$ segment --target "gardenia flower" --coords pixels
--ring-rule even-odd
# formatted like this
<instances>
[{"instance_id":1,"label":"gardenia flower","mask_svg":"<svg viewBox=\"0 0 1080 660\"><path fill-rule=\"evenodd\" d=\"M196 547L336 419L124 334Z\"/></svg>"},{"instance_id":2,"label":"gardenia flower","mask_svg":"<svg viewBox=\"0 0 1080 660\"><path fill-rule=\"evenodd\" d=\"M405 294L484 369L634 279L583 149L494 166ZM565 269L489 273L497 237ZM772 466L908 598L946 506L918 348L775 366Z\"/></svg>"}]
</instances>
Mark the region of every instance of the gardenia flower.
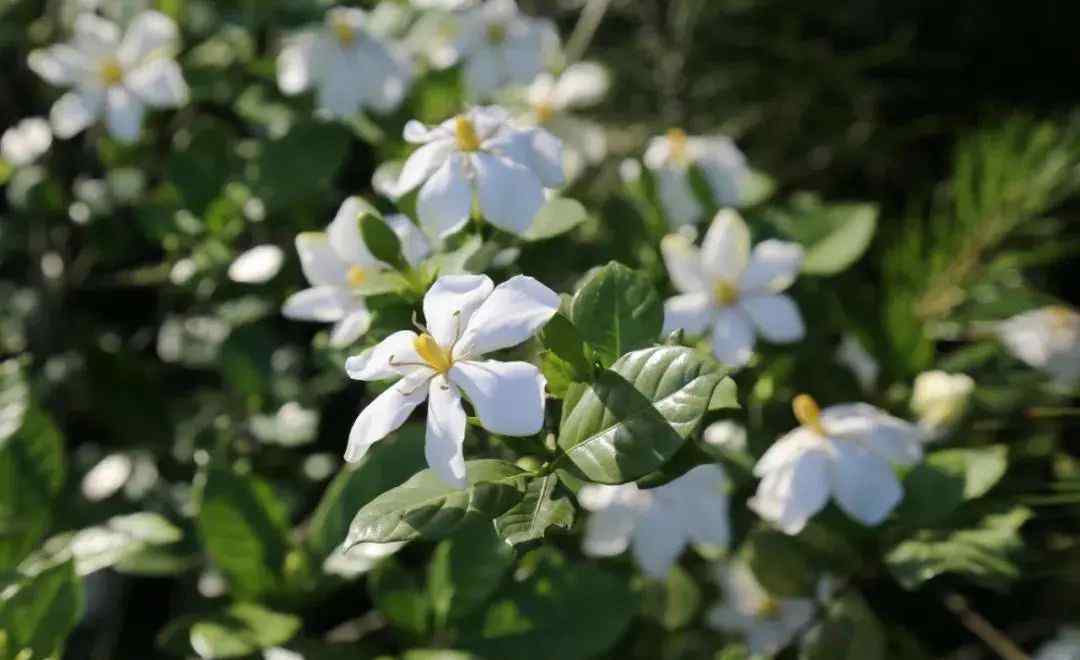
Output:
<instances>
[{"instance_id":1,"label":"gardenia flower","mask_svg":"<svg viewBox=\"0 0 1080 660\"><path fill-rule=\"evenodd\" d=\"M469 219L475 195L485 220L498 228L519 235L526 231L545 203L544 189L562 186L565 180L562 168L562 143L542 128L518 129L509 125L507 111L495 106L474 108L430 129L414 119L406 124L403 137L410 142L423 145L408 158L400 174L397 188L401 195L421 185L416 209L421 223L431 233L443 238L461 229Z\"/></svg>"},{"instance_id":2,"label":"gardenia flower","mask_svg":"<svg viewBox=\"0 0 1080 660\"><path fill-rule=\"evenodd\" d=\"M1032 660L1080 660L1080 631L1073 628L1064 628L1056 638L1042 645L1034 656Z\"/></svg>"},{"instance_id":3,"label":"gardenia flower","mask_svg":"<svg viewBox=\"0 0 1080 660\"><path fill-rule=\"evenodd\" d=\"M878 362L873 357L863 346L857 337L851 334L845 334L835 356L838 363L848 368L853 373L861 388L865 391L874 390L880 370Z\"/></svg>"},{"instance_id":4,"label":"gardenia flower","mask_svg":"<svg viewBox=\"0 0 1080 660\"><path fill-rule=\"evenodd\" d=\"M912 425L865 403L835 405L822 411L810 396L803 394L794 399L793 410L801 426L781 437L768 449L755 466L754 474L762 479L755 495L748 502L748 507L789 535L799 533L810 518L824 507L831 496L843 511L865 525L878 525L902 499L902 488L892 465L910 465L922 459L920 432Z\"/></svg>"},{"instance_id":5,"label":"gardenia flower","mask_svg":"<svg viewBox=\"0 0 1080 660\"><path fill-rule=\"evenodd\" d=\"M389 265L375 258L366 247L360 232L358 220L364 209L361 199L353 196L344 202L325 232L307 232L296 236L296 246L304 273L311 286L292 295L284 303L283 314L290 319L334 323L329 342L332 347L344 347L356 341L370 327L371 315L358 291L375 274L391 269ZM416 266L429 252L429 246L419 229L404 215L393 215L386 218L386 222L401 240L403 256L410 266Z\"/></svg>"},{"instance_id":6,"label":"gardenia flower","mask_svg":"<svg viewBox=\"0 0 1080 660\"><path fill-rule=\"evenodd\" d=\"M74 88L52 105L51 116L53 130L60 138L70 138L85 129L103 115L110 135L123 142L133 142L138 139L146 106L156 108L179 107L187 103L189 92L180 68L172 58L179 47L179 32L173 20L158 11L146 11L136 15L123 37L115 24L90 13L80 14L75 21L73 41L30 52L28 66L50 84Z\"/></svg>"},{"instance_id":7,"label":"gardenia flower","mask_svg":"<svg viewBox=\"0 0 1080 660\"><path fill-rule=\"evenodd\" d=\"M24 119L5 131L0 139L0 156L9 164L16 167L26 166L32 163L48 151L52 143L52 132L48 122L44 119L36 117Z\"/></svg>"},{"instance_id":8,"label":"gardenia flower","mask_svg":"<svg viewBox=\"0 0 1080 660\"><path fill-rule=\"evenodd\" d=\"M808 598L775 598L760 585L748 565L743 562L734 562L721 568L719 575L724 600L706 613L706 623L711 629L742 635L752 654L770 656L782 650L813 619L816 609L815 600Z\"/></svg>"},{"instance_id":9,"label":"gardenia flower","mask_svg":"<svg viewBox=\"0 0 1080 660\"><path fill-rule=\"evenodd\" d=\"M391 111L401 103L412 80L412 72L410 63L367 29L368 16L364 11L352 8L336 7L326 12L324 24L321 28L304 32L289 41L278 57L277 67L279 88L287 95L299 94L314 86L317 92L317 105L333 117L347 117L367 107L382 113Z\"/></svg>"},{"instance_id":10,"label":"gardenia flower","mask_svg":"<svg viewBox=\"0 0 1080 660\"><path fill-rule=\"evenodd\" d=\"M998 324L995 331L1010 353L1030 366L1043 370L1061 384L1075 383L1080 377L1080 314L1070 308L1062 306L1049 306L1020 314Z\"/></svg>"},{"instance_id":11,"label":"gardenia flower","mask_svg":"<svg viewBox=\"0 0 1080 660\"><path fill-rule=\"evenodd\" d=\"M255 284L264 283L270 280L279 272L284 260L284 253L278 246L268 244L256 246L239 255L229 266L228 275L231 280L238 283Z\"/></svg>"},{"instance_id":12,"label":"gardenia flower","mask_svg":"<svg viewBox=\"0 0 1080 660\"><path fill-rule=\"evenodd\" d=\"M511 436L528 436L538 433L543 426L546 380L535 365L520 361L506 362L479 359L486 354L522 343L550 320L560 305L559 295L531 277L516 276L496 287L486 275L457 275L440 277L424 297L423 308L427 325L422 334L399 330L374 347L348 360L345 368L352 379L368 381L402 377L362 410L351 430L345 461L360 461L370 446L401 426L418 405L428 399L425 453L429 466L446 482L460 488L466 485L466 470L462 447L465 435L466 414L462 405L462 393L469 400L482 426L492 433Z\"/></svg>"},{"instance_id":13,"label":"gardenia flower","mask_svg":"<svg viewBox=\"0 0 1080 660\"><path fill-rule=\"evenodd\" d=\"M700 465L667 484L648 490L641 490L633 482L614 486L593 484L585 485L577 495L581 506L592 513L587 519L583 547L584 552L591 556L615 556L631 547L634 559L643 572L653 578L663 579L689 543L726 547L729 540L727 477L720 465Z\"/></svg>"},{"instance_id":14,"label":"gardenia flower","mask_svg":"<svg viewBox=\"0 0 1080 660\"><path fill-rule=\"evenodd\" d=\"M965 413L969 399L974 388L974 380L965 374L949 374L943 371L936 370L920 373L915 379L910 409L917 415L920 425L932 435L936 435L955 425Z\"/></svg>"},{"instance_id":15,"label":"gardenia flower","mask_svg":"<svg viewBox=\"0 0 1080 660\"><path fill-rule=\"evenodd\" d=\"M500 88L512 84L526 84L543 70L545 57L558 43L557 33L551 21L529 17L520 13L514 0L490 0L482 5L463 14L457 29L456 50L464 63L465 85L474 98L485 98Z\"/></svg>"},{"instance_id":16,"label":"gardenia flower","mask_svg":"<svg viewBox=\"0 0 1080 660\"><path fill-rule=\"evenodd\" d=\"M656 137L651 140L644 155L644 162L656 180L660 202L670 225L674 227L698 222L706 211L696 196L690 180L690 167L697 168L712 192L714 205L721 207L740 205L745 184L750 173L743 154L729 138L723 136L691 137L680 129L670 129L665 136Z\"/></svg>"},{"instance_id":17,"label":"gardenia flower","mask_svg":"<svg viewBox=\"0 0 1080 660\"><path fill-rule=\"evenodd\" d=\"M771 239L761 242L750 252L749 230L735 210L723 210L717 214L699 251L683 234L670 234L662 240L661 249L673 285L682 293L665 302L664 333L680 329L692 334L701 334L711 327L713 353L721 361L735 367L742 367L751 359L757 333L773 343L791 343L803 338L805 330L800 312L792 299L781 293L795 281L803 260L803 250L798 244Z\"/></svg>"}]
</instances>

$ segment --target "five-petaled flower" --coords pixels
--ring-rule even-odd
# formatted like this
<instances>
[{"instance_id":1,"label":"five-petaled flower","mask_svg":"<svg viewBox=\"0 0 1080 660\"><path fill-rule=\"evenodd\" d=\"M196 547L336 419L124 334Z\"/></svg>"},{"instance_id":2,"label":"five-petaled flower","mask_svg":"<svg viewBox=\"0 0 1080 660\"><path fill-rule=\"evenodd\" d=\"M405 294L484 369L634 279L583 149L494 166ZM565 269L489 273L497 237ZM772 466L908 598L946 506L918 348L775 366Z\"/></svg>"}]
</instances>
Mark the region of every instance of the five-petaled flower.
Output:
<instances>
[{"instance_id":1,"label":"five-petaled flower","mask_svg":"<svg viewBox=\"0 0 1080 660\"><path fill-rule=\"evenodd\" d=\"M743 560L722 564L718 575L723 595L723 601L710 609L706 615L706 623L713 629L725 632L741 634L752 654L770 656L780 651L803 629L812 622L817 606L814 599L803 597L775 597L760 585L749 566Z\"/></svg>"},{"instance_id":2,"label":"five-petaled flower","mask_svg":"<svg viewBox=\"0 0 1080 660\"><path fill-rule=\"evenodd\" d=\"M366 12L353 8L337 7L326 11L324 23L320 28L301 33L290 40L280 54L277 63L279 88L286 94L299 94L314 86L317 91L317 101L319 108L335 117L347 117L367 107L382 113L391 111L401 103L412 80L412 67L408 60L368 30Z\"/></svg>"},{"instance_id":3,"label":"five-petaled flower","mask_svg":"<svg viewBox=\"0 0 1080 660\"><path fill-rule=\"evenodd\" d=\"M83 13L76 18L73 41L30 52L28 66L45 80L54 85L74 88L53 105L50 117L55 134L62 138L73 137L104 115L109 133L118 140L131 143L138 139L146 106L157 108L180 107L188 101L189 91L179 66L172 58L179 46L179 32L173 20L158 11L145 11L136 16L123 36L117 25L93 14Z\"/></svg>"},{"instance_id":4,"label":"five-petaled flower","mask_svg":"<svg viewBox=\"0 0 1080 660\"><path fill-rule=\"evenodd\" d=\"M454 50L464 62L464 77L467 90L477 99L485 98L500 88L513 84L526 84L543 70L545 57L558 45L558 35L552 23L548 20L530 17L520 13L514 0L491 0L466 12L461 18Z\"/></svg>"},{"instance_id":5,"label":"five-petaled flower","mask_svg":"<svg viewBox=\"0 0 1080 660\"><path fill-rule=\"evenodd\" d=\"M803 250L798 244L771 239L758 243L751 254L749 230L735 210L725 210L718 213L707 233L700 251L682 234L671 234L662 241L661 248L672 283L681 293L665 302L665 332L682 329L691 334L700 334L712 327L712 350L718 359L734 367L744 366L752 357L756 333L774 343L789 343L801 340L806 330L799 310L791 298L781 293L795 281L803 260Z\"/></svg>"},{"instance_id":6,"label":"five-petaled flower","mask_svg":"<svg viewBox=\"0 0 1080 660\"><path fill-rule=\"evenodd\" d=\"M390 266L374 257L365 244L359 228L359 219L365 208L361 198L351 197L344 202L325 232L307 232L296 236L296 246L304 273L311 286L292 295L285 301L282 312L287 318L335 324L330 334L330 346L343 347L355 342L370 326L371 315L359 290L374 274L389 270ZM406 262L415 267L429 252L429 246L421 231L405 215L388 216L385 220L399 237Z\"/></svg>"},{"instance_id":7,"label":"five-petaled flower","mask_svg":"<svg viewBox=\"0 0 1080 660\"><path fill-rule=\"evenodd\" d=\"M592 556L612 556L622 553L629 546L636 562L647 575L659 579L664 578L688 543L726 547L729 540L727 478L720 465L700 465L667 484L648 490L641 490L634 482L614 486L591 484L584 486L579 493L579 501L583 508L592 512L587 521L583 543L585 553Z\"/></svg>"},{"instance_id":8,"label":"five-petaled flower","mask_svg":"<svg viewBox=\"0 0 1080 660\"><path fill-rule=\"evenodd\" d=\"M1057 384L1068 386L1080 381L1080 313L1062 305L1053 305L1022 313L997 324L995 332L1012 355L1031 366L1042 370L1052 376Z\"/></svg>"},{"instance_id":9,"label":"five-petaled flower","mask_svg":"<svg viewBox=\"0 0 1080 660\"><path fill-rule=\"evenodd\" d=\"M682 130L677 128L668 130L666 135L652 138L642 160L655 177L660 201L669 224L674 227L695 223L701 219L706 209L696 195L691 180L691 168L695 168L707 184L715 207L740 206L750 172L743 154L729 138L722 136L690 137Z\"/></svg>"},{"instance_id":10,"label":"five-petaled flower","mask_svg":"<svg viewBox=\"0 0 1080 660\"><path fill-rule=\"evenodd\" d=\"M498 228L520 235L526 231L546 201L544 189L562 186L565 180L562 167L562 143L543 128L519 129L510 125L507 112L499 106L478 107L430 128L414 120L406 124L403 135L407 141L423 145L412 154L403 167L398 182L398 192L405 193L421 185L416 206L420 221L430 233L445 237L462 228L469 219L475 196L485 220Z\"/></svg>"},{"instance_id":11,"label":"five-petaled flower","mask_svg":"<svg viewBox=\"0 0 1080 660\"><path fill-rule=\"evenodd\" d=\"M798 534L810 518L825 506L831 495L842 510L865 525L878 525L902 499L903 489L892 466L914 464L922 458L921 434L915 426L864 403L841 404L821 410L811 397L802 393L794 399L793 410L801 426L779 438L755 465L754 474L762 479L755 495L747 502L750 508L788 534Z\"/></svg>"},{"instance_id":12,"label":"five-petaled flower","mask_svg":"<svg viewBox=\"0 0 1080 660\"><path fill-rule=\"evenodd\" d=\"M420 335L408 330L396 332L377 345L346 362L346 371L351 378L368 381L402 377L362 410L352 428L344 458L350 462L359 460L370 446L401 426L418 405L428 399L425 452L428 464L445 482L461 488L466 484L466 468L463 454L466 420L461 394L468 398L482 426L490 432L510 436L526 436L538 433L543 425L546 380L535 365L520 361L506 362L479 359L486 354L522 343L552 318L559 306L559 295L529 276L516 276L496 287L486 275L458 275L440 277L424 297L423 310L427 326Z\"/></svg>"}]
</instances>

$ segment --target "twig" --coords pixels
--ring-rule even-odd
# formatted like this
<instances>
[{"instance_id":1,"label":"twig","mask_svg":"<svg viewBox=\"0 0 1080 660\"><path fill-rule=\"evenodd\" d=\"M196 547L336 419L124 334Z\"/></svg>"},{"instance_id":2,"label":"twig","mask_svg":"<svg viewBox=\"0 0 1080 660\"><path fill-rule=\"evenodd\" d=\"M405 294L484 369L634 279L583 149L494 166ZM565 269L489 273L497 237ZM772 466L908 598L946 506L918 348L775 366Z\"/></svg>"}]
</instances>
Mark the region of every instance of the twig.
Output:
<instances>
[{"instance_id":1,"label":"twig","mask_svg":"<svg viewBox=\"0 0 1080 660\"><path fill-rule=\"evenodd\" d=\"M957 593L951 592L941 597L945 607L957 616L961 624L993 650L1002 660L1031 660L1030 656L982 616L970 608L965 598Z\"/></svg>"},{"instance_id":2,"label":"twig","mask_svg":"<svg viewBox=\"0 0 1080 660\"><path fill-rule=\"evenodd\" d=\"M565 65L571 64L583 56L589 45L610 4L610 0L589 0L582 11L564 50Z\"/></svg>"}]
</instances>

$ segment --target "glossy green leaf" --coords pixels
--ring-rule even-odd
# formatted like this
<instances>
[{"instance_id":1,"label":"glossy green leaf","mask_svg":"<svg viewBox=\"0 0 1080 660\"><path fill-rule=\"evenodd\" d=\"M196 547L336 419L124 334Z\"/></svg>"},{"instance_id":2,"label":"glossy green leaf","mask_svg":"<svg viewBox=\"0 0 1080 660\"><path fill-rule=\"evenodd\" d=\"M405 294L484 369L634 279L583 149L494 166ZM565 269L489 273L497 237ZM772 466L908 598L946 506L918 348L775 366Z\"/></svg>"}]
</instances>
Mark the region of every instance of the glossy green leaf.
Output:
<instances>
[{"instance_id":1,"label":"glossy green leaf","mask_svg":"<svg viewBox=\"0 0 1080 660\"><path fill-rule=\"evenodd\" d=\"M903 524L914 526L931 524L944 518L968 501L985 495L1004 475L1008 467L1008 449L1001 444L986 447L946 449L934 452L906 475L904 482L905 499L896 512Z\"/></svg>"},{"instance_id":2,"label":"glossy green leaf","mask_svg":"<svg viewBox=\"0 0 1080 660\"><path fill-rule=\"evenodd\" d=\"M742 551L750 568L759 584L774 596L794 598L812 596L818 581L818 575L812 561L796 538L768 529L758 529L751 533L744 544Z\"/></svg>"},{"instance_id":3,"label":"glossy green leaf","mask_svg":"<svg viewBox=\"0 0 1080 660\"><path fill-rule=\"evenodd\" d=\"M438 544L428 566L428 588L437 626L442 629L448 621L462 618L485 603L494 592L513 565L515 555L512 547L496 534L492 522L481 519L461 527L451 536Z\"/></svg>"},{"instance_id":4,"label":"glossy green leaf","mask_svg":"<svg viewBox=\"0 0 1080 660\"><path fill-rule=\"evenodd\" d=\"M358 220L363 240L370 253L381 261L399 269L403 268L407 265L402 254L402 247L399 237L385 221L375 213L362 213Z\"/></svg>"},{"instance_id":5,"label":"glossy green leaf","mask_svg":"<svg viewBox=\"0 0 1080 660\"><path fill-rule=\"evenodd\" d=\"M562 197L555 197L546 204L537 215L524 235L525 240L536 241L551 238L567 232L575 228L587 219L587 213L583 205L576 200Z\"/></svg>"},{"instance_id":6,"label":"glossy green leaf","mask_svg":"<svg viewBox=\"0 0 1080 660\"><path fill-rule=\"evenodd\" d=\"M84 605L83 585L75 573L73 562L65 562L47 569L31 577L22 577L0 593L0 634L5 635L7 648L12 658L46 658L59 657L69 634L82 617Z\"/></svg>"},{"instance_id":7,"label":"glossy green leaf","mask_svg":"<svg viewBox=\"0 0 1080 660\"><path fill-rule=\"evenodd\" d=\"M685 347L661 346L633 352L623 356L591 384L575 383L568 392L564 404L558 444L582 473L594 482L613 484L635 480L658 469L679 450L685 441L698 427L725 373L724 369L710 358Z\"/></svg>"},{"instance_id":8,"label":"glossy green leaf","mask_svg":"<svg viewBox=\"0 0 1080 660\"><path fill-rule=\"evenodd\" d=\"M766 219L790 239L801 243L806 250L802 272L811 275L833 275L846 269L858 260L868 248L876 230L878 211L876 205L861 203L822 204L815 202L798 204L786 211L773 210L766 214Z\"/></svg>"},{"instance_id":9,"label":"glossy green leaf","mask_svg":"<svg viewBox=\"0 0 1080 660\"><path fill-rule=\"evenodd\" d=\"M397 628L415 636L424 636L430 627L431 602L429 596L416 577L407 571L396 559L391 557L381 562L372 572L368 581L368 591L378 611L384 616Z\"/></svg>"},{"instance_id":10,"label":"glossy green leaf","mask_svg":"<svg viewBox=\"0 0 1080 660\"><path fill-rule=\"evenodd\" d=\"M495 529L506 543L514 545L542 539L550 528L557 528L565 532L572 528L575 516L575 508L566 496L556 496L559 481L557 476L553 474L542 478L532 479L529 484L522 500L495 520Z\"/></svg>"},{"instance_id":11,"label":"glossy green leaf","mask_svg":"<svg viewBox=\"0 0 1080 660\"><path fill-rule=\"evenodd\" d=\"M209 614L184 617L169 624L158 637L158 645L178 655L196 655L207 660L248 656L261 650L282 645L290 640L300 629L301 621L298 617L269 610L256 603L240 602Z\"/></svg>"},{"instance_id":12,"label":"glossy green leaf","mask_svg":"<svg viewBox=\"0 0 1080 660\"><path fill-rule=\"evenodd\" d=\"M571 304L571 320L583 339L595 349L605 365L611 364L620 356L630 351L648 346L658 338L663 325L663 307L659 295L646 275L616 262L610 263L594 271L576 293Z\"/></svg>"},{"instance_id":13,"label":"glossy green leaf","mask_svg":"<svg viewBox=\"0 0 1080 660\"><path fill-rule=\"evenodd\" d=\"M59 492L64 480L65 468L62 437L49 418L37 408L31 407L22 415L20 427L0 445L0 570L12 568L35 548L48 528L50 517L50 504Z\"/></svg>"},{"instance_id":14,"label":"glossy green leaf","mask_svg":"<svg viewBox=\"0 0 1080 660\"><path fill-rule=\"evenodd\" d=\"M675 565L663 581L651 581L645 590L644 614L658 622L665 630L672 631L682 628L690 624L701 607L702 601L702 593L693 576L680 566Z\"/></svg>"},{"instance_id":15,"label":"glossy green leaf","mask_svg":"<svg viewBox=\"0 0 1080 660\"><path fill-rule=\"evenodd\" d=\"M260 197L273 207L285 206L304 199L329 186L345 158L350 142L348 132L337 124L312 122L295 125L283 137L264 143L255 162L256 188Z\"/></svg>"}]
</instances>

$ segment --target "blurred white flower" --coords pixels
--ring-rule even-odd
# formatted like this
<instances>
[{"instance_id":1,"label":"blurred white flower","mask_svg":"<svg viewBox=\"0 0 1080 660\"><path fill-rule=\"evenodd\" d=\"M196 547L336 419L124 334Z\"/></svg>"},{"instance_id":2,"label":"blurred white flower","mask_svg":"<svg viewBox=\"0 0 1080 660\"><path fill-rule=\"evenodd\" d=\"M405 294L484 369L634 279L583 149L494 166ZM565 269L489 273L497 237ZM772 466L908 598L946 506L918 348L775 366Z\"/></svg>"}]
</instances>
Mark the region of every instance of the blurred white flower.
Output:
<instances>
[{"instance_id":1,"label":"blurred white flower","mask_svg":"<svg viewBox=\"0 0 1080 660\"><path fill-rule=\"evenodd\" d=\"M310 442L315 439L320 416L317 410L305 408L297 402L291 401L281 405L274 415L254 415L250 422L252 433L263 442L279 444L285 446L296 446Z\"/></svg>"},{"instance_id":2,"label":"blurred white flower","mask_svg":"<svg viewBox=\"0 0 1080 660\"><path fill-rule=\"evenodd\" d=\"M801 426L779 438L755 465L754 474L762 479L754 496L748 502L748 507L789 535L799 533L809 519L823 508L831 496L843 511L865 525L878 525L902 499L902 487L892 465L912 465L922 458L921 434L916 427L865 403L840 404L821 411L811 397L802 393L794 399L793 410Z\"/></svg>"},{"instance_id":3,"label":"blurred white flower","mask_svg":"<svg viewBox=\"0 0 1080 660\"><path fill-rule=\"evenodd\" d=\"M973 379L965 374L951 374L938 370L920 373L915 379L911 401L911 408L918 418L919 424L932 436L942 433L954 425L963 417L975 385Z\"/></svg>"},{"instance_id":4,"label":"blurred white flower","mask_svg":"<svg viewBox=\"0 0 1080 660\"><path fill-rule=\"evenodd\" d=\"M53 137L48 121L38 117L30 117L22 120L5 131L0 139L0 156L11 165L18 167L29 165L47 152L51 146Z\"/></svg>"},{"instance_id":5,"label":"blurred white flower","mask_svg":"<svg viewBox=\"0 0 1080 660\"><path fill-rule=\"evenodd\" d=\"M428 464L445 482L461 488L466 484L465 464L462 447L467 419L462 404L462 392L469 399L482 427L496 434L524 437L539 432L543 425L545 379L537 367L526 362L505 362L478 359L488 353L520 344L528 339L555 314L561 301L556 293L531 277L516 276L494 288L491 278L481 275L457 275L440 277L424 297L423 306L427 327L421 335L411 331L397 331L379 344L348 360L345 368L352 379L368 381L402 377L362 410L351 430L344 460L357 462L373 444L400 427L418 405L428 399L428 409L425 452Z\"/></svg>"},{"instance_id":6,"label":"blurred white flower","mask_svg":"<svg viewBox=\"0 0 1080 660\"><path fill-rule=\"evenodd\" d=\"M709 425L703 433L703 440L706 444L721 450L737 452L745 450L747 442L747 433L745 428L739 423L729 420L722 420Z\"/></svg>"},{"instance_id":7,"label":"blurred white flower","mask_svg":"<svg viewBox=\"0 0 1080 660\"><path fill-rule=\"evenodd\" d=\"M1012 355L1030 366L1043 370L1061 384L1070 384L1080 379L1080 314L1066 306L1048 306L1017 315L997 325L996 333Z\"/></svg>"},{"instance_id":8,"label":"blurred white flower","mask_svg":"<svg viewBox=\"0 0 1080 660\"><path fill-rule=\"evenodd\" d=\"M179 107L188 103L189 91L180 68L173 58L179 47L179 32L173 20L156 10L137 14L123 36L118 25L90 13L80 14L75 21L73 41L30 52L28 63L31 69L52 85L74 88L53 105L50 117L55 135L70 139L103 116L110 135L123 142L135 142L139 136L145 109Z\"/></svg>"},{"instance_id":9,"label":"blurred white flower","mask_svg":"<svg viewBox=\"0 0 1080 660\"><path fill-rule=\"evenodd\" d=\"M239 255L229 266L228 275L232 281L240 283L257 284L266 282L273 278L279 272L284 260L284 253L278 246L266 244L254 247Z\"/></svg>"},{"instance_id":10,"label":"blurred white flower","mask_svg":"<svg viewBox=\"0 0 1080 660\"><path fill-rule=\"evenodd\" d=\"M727 477L720 465L700 465L667 484L648 490L641 490L634 482L614 486L593 484L585 485L578 494L580 505L591 513L586 522L583 550L589 556L613 556L631 548L634 559L643 572L653 578L664 578L688 543L726 547L729 540Z\"/></svg>"},{"instance_id":11,"label":"blurred white flower","mask_svg":"<svg viewBox=\"0 0 1080 660\"><path fill-rule=\"evenodd\" d=\"M81 490L85 498L93 503L109 498L123 487L131 476L134 470L134 463L131 457L123 453L113 453L105 457L86 473L81 483Z\"/></svg>"},{"instance_id":12,"label":"blurred white flower","mask_svg":"<svg viewBox=\"0 0 1080 660\"><path fill-rule=\"evenodd\" d=\"M390 112L401 103L412 80L412 68L407 59L372 33L368 25L368 15L360 9L336 7L327 11L322 27L300 33L288 41L277 59L278 85L284 94L295 95L316 87L318 108L335 117L348 117L367 107L379 112Z\"/></svg>"},{"instance_id":13,"label":"blurred white flower","mask_svg":"<svg viewBox=\"0 0 1080 660\"><path fill-rule=\"evenodd\" d=\"M1080 660L1080 631L1072 628L1064 628L1057 637L1041 646L1033 657L1033 660Z\"/></svg>"},{"instance_id":14,"label":"blurred white flower","mask_svg":"<svg viewBox=\"0 0 1080 660\"><path fill-rule=\"evenodd\" d=\"M452 10L464 8L476 4L477 0L411 0L412 5L422 9L431 9Z\"/></svg>"},{"instance_id":15,"label":"blurred white flower","mask_svg":"<svg viewBox=\"0 0 1080 660\"><path fill-rule=\"evenodd\" d=\"M475 196L485 220L498 228L519 235L525 232L546 202L544 188L560 187L565 181L562 165L562 143L543 128L519 129L509 125L507 111L496 106L474 108L439 125L429 128L414 120L406 123L403 137L411 143L422 144L407 160L399 176L397 188L400 195L420 186L417 202L417 214L426 231L443 238L461 229L469 219Z\"/></svg>"},{"instance_id":16,"label":"blurred white flower","mask_svg":"<svg viewBox=\"0 0 1080 660\"><path fill-rule=\"evenodd\" d=\"M733 562L720 568L718 575L724 600L706 613L706 624L715 630L742 635L751 653L770 656L778 652L790 643L795 635L812 621L817 607L815 601L809 598L774 598L759 584L748 565L743 562Z\"/></svg>"},{"instance_id":17,"label":"blurred white flower","mask_svg":"<svg viewBox=\"0 0 1080 660\"><path fill-rule=\"evenodd\" d=\"M389 265L375 258L366 247L361 234L358 221L366 206L359 197L350 197L342 205L325 232L307 232L295 237L303 271L311 286L292 295L284 303L282 313L290 319L334 323L330 338L330 346L343 347L355 342L370 327L371 315L358 291L373 275L390 269ZM404 215L391 215L385 220L401 241L406 262L414 266L428 254L429 247L420 230Z\"/></svg>"},{"instance_id":18,"label":"blurred white flower","mask_svg":"<svg viewBox=\"0 0 1080 660\"><path fill-rule=\"evenodd\" d=\"M644 155L644 162L655 178L660 201L669 223L674 227L699 221L706 210L698 200L691 183L690 168L697 168L710 189L715 205L720 207L740 205L744 188L750 173L743 154L729 138L722 136L691 137L679 129L670 129L666 135L652 138Z\"/></svg>"},{"instance_id":19,"label":"blurred white flower","mask_svg":"<svg viewBox=\"0 0 1080 660\"><path fill-rule=\"evenodd\" d=\"M681 293L665 302L664 334L680 329L692 334L702 334L711 327L713 353L721 361L735 367L744 366L751 358L757 334L774 343L789 343L801 340L805 333L804 323L796 305L790 297L781 293L795 281L803 261L803 250L798 244L770 239L757 244L751 254L749 230L737 211L728 209L719 212L707 232L700 250L681 234L667 235L662 242L661 249L672 283Z\"/></svg>"},{"instance_id":20,"label":"blurred white flower","mask_svg":"<svg viewBox=\"0 0 1080 660\"><path fill-rule=\"evenodd\" d=\"M870 353L866 351L861 342L853 334L845 334L836 353L836 361L851 370L863 391L872 391L876 384L880 369L879 364Z\"/></svg>"},{"instance_id":21,"label":"blurred white flower","mask_svg":"<svg viewBox=\"0 0 1080 660\"><path fill-rule=\"evenodd\" d=\"M474 98L486 98L499 89L512 84L527 84L544 69L545 61L558 46L558 35L552 21L527 16L519 12L515 0L490 0L485 3L461 15L456 31L455 48L464 65L465 87Z\"/></svg>"}]
</instances>

